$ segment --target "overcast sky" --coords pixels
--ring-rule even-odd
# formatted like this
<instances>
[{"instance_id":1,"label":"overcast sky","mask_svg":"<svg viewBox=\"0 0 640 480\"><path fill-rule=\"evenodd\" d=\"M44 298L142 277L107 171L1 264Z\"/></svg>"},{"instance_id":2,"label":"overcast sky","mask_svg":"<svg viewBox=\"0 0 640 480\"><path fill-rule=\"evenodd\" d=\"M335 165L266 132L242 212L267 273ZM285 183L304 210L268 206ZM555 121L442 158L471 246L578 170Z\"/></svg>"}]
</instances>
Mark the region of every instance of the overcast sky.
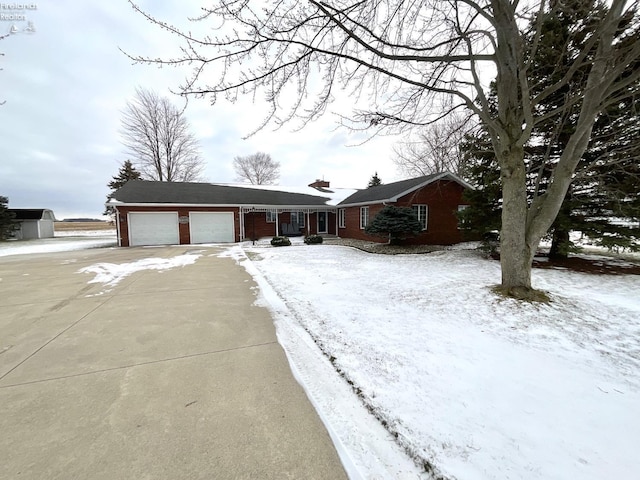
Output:
<instances>
[{"instance_id":1,"label":"overcast sky","mask_svg":"<svg viewBox=\"0 0 640 480\"><path fill-rule=\"evenodd\" d=\"M119 133L121 112L137 86L154 90L173 99L177 106L184 100L172 94L189 70L134 65L119 49L156 58L175 51L179 44L177 40L151 24L133 10L125 0L42 0L32 2L0 2L0 34L18 30L0 42L0 101L6 102L0 109L1 126L0 151L0 195L8 197L10 208L52 208L58 219L77 217L101 217L108 192L107 185L126 158ZM260 123L262 105L252 105L250 98L236 104L222 103L213 106L206 100L191 99L187 105L186 115L201 146L202 155L206 162L205 177L210 182L231 183L235 181L232 162L234 156L264 151L281 163L280 185L305 186L317 178L329 180L332 186L364 188L375 171L385 183L402 178L392 161L392 147L398 138L380 137L358 146L364 138L336 128L337 118L329 114L295 133L293 124L276 131L269 127L247 140L242 139ZM148 11L173 24L184 25L187 17L197 14L200 2L196 0L148 1L139 2ZM5 8L13 4L36 7L20 10ZM344 109L344 100L329 110Z\"/></svg>"}]
</instances>

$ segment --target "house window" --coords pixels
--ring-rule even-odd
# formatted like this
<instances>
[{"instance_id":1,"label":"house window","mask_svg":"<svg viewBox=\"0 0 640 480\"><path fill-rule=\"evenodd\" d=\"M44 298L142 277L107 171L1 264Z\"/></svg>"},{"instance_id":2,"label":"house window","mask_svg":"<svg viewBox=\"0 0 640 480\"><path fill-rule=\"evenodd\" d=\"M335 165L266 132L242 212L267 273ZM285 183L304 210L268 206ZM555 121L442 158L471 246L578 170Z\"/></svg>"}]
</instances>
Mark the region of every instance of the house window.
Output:
<instances>
[{"instance_id":1,"label":"house window","mask_svg":"<svg viewBox=\"0 0 640 480\"><path fill-rule=\"evenodd\" d=\"M305 226L305 213L301 211L292 211L291 214L291 224L296 223L300 228L304 228Z\"/></svg>"},{"instance_id":2,"label":"house window","mask_svg":"<svg viewBox=\"0 0 640 480\"><path fill-rule=\"evenodd\" d=\"M276 221L277 213L275 210L271 210L266 212L266 222L269 223L275 223Z\"/></svg>"},{"instance_id":3,"label":"house window","mask_svg":"<svg viewBox=\"0 0 640 480\"><path fill-rule=\"evenodd\" d=\"M367 226L369 218L369 208L368 206L364 206L360 208L360 228L363 229Z\"/></svg>"},{"instance_id":4,"label":"house window","mask_svg":"<svg viewBox=\"0 0 640 480\"><path fill-rule=\"evenodd\" d=\"M426 205L413 205L412 207L418 219L422 226L422 230L426 230L427 228L428 210L428 206Z\"/></svg>"},{"instance_id":5,"label":"house window","mask_svg":"<svg viewBox=\"0 0 640 480\"><path fill-rule=\"evenodd\" d=\"M345 209L339 209L338 212L338 216L339 228L346 228L345 213Z\"/></svg>"},{"instance_id":6,"label":"house window","mask_svg":"<svg viewBox=\"0 0 640 480\"><path fill-rule=\"evenodd\" d=\"M457 212L458 210L458 228L460 229L464 227L465 227L466 223L467 223L465 219L461 217L461 213L469 207L469 205L458 205Z\"/></svg>"}]
</instances>

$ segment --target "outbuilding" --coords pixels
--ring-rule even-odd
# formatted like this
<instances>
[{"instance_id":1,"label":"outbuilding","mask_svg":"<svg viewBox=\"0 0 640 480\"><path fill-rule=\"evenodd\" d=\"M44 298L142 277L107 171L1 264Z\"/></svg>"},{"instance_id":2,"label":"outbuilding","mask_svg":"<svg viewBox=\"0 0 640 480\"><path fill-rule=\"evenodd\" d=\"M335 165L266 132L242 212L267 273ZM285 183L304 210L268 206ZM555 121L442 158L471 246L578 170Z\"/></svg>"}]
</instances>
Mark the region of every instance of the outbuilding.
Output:
<instances>
[{"instance_id":1,"label":"outbuilding","mask_svg":"<svg viewBox=\"0 0 640 480\"><path fill-rule=\"evenodd\" d=\"M13 233L13 237L17 239L22 240L46 238L50 238L54 236L54 228L55 216L52 210L48 209L7 209L15 215L15 219L19 224L18 229Z\"/></svg>"}]
</instances>

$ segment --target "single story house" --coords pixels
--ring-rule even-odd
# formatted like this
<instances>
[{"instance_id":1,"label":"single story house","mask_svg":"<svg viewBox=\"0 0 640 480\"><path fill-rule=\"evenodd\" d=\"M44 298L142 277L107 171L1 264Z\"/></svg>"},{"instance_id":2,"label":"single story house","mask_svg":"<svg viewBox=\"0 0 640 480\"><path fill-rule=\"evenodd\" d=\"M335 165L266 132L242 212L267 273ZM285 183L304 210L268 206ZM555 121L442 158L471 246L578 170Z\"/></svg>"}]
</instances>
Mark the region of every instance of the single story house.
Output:
<instances>
[{"instance_id":1,"label":"single story house","mask_svg":"<svg viewBox=\"0 0 640 480\"><path fill-rule=\"evenodd\" d=\"M55 216L52 210L48 209L9 209L7 210L15 215L15 219L19 224L18 229L13 233L13 237L20 240L50 238L54 236L54 226Z\"/></svg>"},{"instance_id":2,"label":"single story house","mask_svg":"<svg viewBox=\"0 0 640 480\"><path fill-rule=\"evenodd\" d=\"M278 186L225 185L221 184L142 181L131 181L113 193L107 204L115 208L119 246L214 243L235 242L270 236L321 234L380 241L385 240L365 235L363 230L369 220L386 204L414 207L425 228L424 233L414 239L417 243L451 244L461 241L456 214L457 210L463 206L462 193L469 185L454 174L444 173L377 186L364 190L330 188L329 182L318 180L307 187L290 189Z\"/></svg>"},{"instance_id":3,"label":"single story house","mask_svg":"<svg viewBox=\"0 0 640 480\"><path fill-rule=\"evenodd\" d=\"M369 240L377 240L364 232L366 225L386 205L412 208L423 226L422 233L405 241L410 244L452 245L463 240L457 213L469 205L463 200L464 190L474 188L456 175L448 172L444 172L381 185L357 191L338 204L338 233L339 237ZM378 241L386 242L386 239L377 238Z\"/></svg>"}]
</instances>

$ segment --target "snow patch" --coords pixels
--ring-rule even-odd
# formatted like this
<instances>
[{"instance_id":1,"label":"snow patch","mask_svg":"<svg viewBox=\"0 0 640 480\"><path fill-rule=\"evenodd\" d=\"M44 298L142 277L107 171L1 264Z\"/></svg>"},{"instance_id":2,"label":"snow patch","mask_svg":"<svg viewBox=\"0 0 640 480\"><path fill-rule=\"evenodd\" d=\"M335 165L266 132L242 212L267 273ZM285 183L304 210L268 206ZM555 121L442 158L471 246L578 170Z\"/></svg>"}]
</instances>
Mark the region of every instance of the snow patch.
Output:
<instances>
[{"instance_id":1,"label":"snow patch","mask_svg":"<svg viewBox=\"0 0 640 480\"><path fill-rule=\"evenodd\" d=\"M143 259L133 262L120 264L106 263L99 263L80 269L77 273L94 273L95 277L87 283L103 283L107 286L112 287L116 285L125 278L133 273L145 270L165 270L193 264L202 254L185 254L169 258L149 258Z\"/></svg>"}]
</instances>

